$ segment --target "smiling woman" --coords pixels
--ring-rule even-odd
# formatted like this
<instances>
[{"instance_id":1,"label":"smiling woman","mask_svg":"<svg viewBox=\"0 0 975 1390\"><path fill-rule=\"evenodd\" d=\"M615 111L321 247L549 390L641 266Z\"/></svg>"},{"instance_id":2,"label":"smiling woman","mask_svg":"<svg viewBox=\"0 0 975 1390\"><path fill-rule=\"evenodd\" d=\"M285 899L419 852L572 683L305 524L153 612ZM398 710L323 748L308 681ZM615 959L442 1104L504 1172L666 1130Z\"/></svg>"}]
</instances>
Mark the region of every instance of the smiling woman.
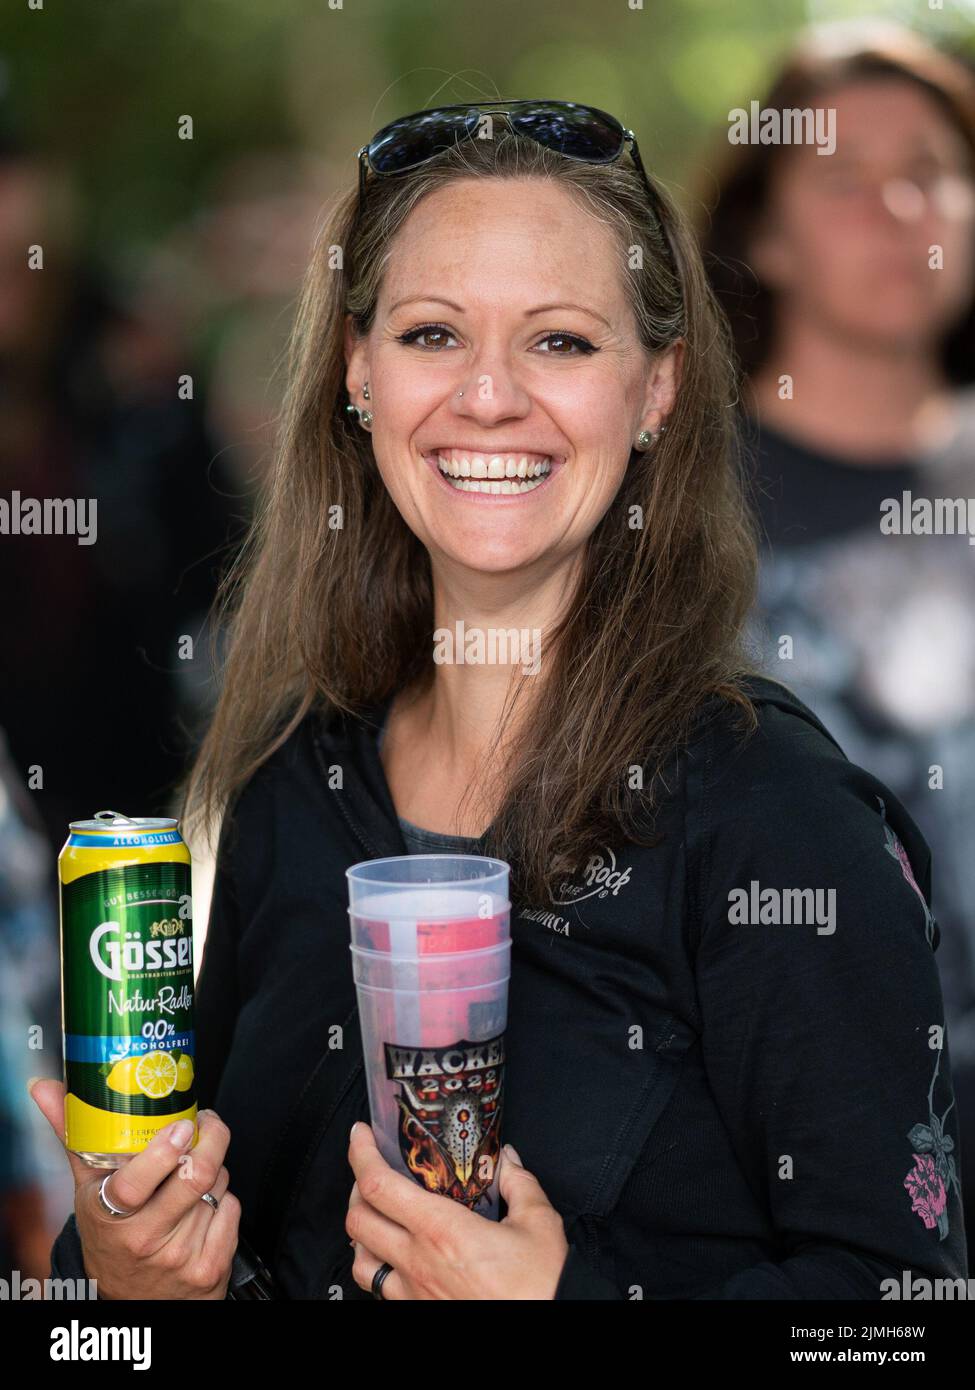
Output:
<instances>
[{"instance_id":1,"label":"smiling woman","mask_svg":"<svg viewBox=\"0 0 975 1390\"><path fill-rule=\"evenodd\" d=\"M643 172L633 135L594 109L548 101L405 117L362 148L360 190L337 205L314 251L292 341L290 386L277 456L246 555L228 584L229 646L220 701L187 789L187 811L221 827L213 902L197 996L197 1093L209 1107L196 1155L199 1181L240 1202L241 1222L287 1297L417 1299L881 1298L882 1281L910 1269L943 1278L965 1274L952 1141L952 1087L929 924L930 864L923 838L886 787L848 761L819 721L783 687L750 672L741 645L756 559L731 436L734 379L725 330L682 216ZM349 947L345 870L355 861L430 849L495 855L511 864L511 969L505 1067L501 1192L508 1214L499 1223L415 1183L386 1164L371 1134ZM134 1213L118 1228L87 1190L53 1255L64 1274L82 1263L117 1298L156 1282L157 1296L221 1297L236 1237L175 1180L176 1151L149 1149L111 1179L111 1202ZM526 667L516 641L507 661L443 660L437 634L475 632L478 650L497 651L497 633L540 633L539 659ZM788 902L830 902L830 933L811 920L741 920L753 883Z\"/></svg>"},{"instance_id":2,"label":"smiling woman","mask_svg":"<svg viewBox=\"0 0 975 1390\"><path fill-rule=\"evenodd\" d=\"M467 568L537 577L536 599L555 621L551 575L558 562L578 562L584 543L618 496L636 435L658 424L673 407L680 350L672 343L654 353L643 345L621 275L622 251L616 233L591 221L558 184L518 177L483 184L474 177L429 191L397 238L368 331L349 320L347 381L351 392L367 379L371 394L373 450L383 482L400 515L424 546ZM436 326L411 327L436 301L409 291L430 281L430 244L439 237L450 250L439 279L452 293L452 312ZM559 290L582 284L602 310L555 301ZM543 296L554 301L546 307L534 302ZM414 466L414 449L427 467Z\"/></svg>"},{"instance_id":3,"label":"smiling woman","mask_svg":"<svg viewBox=\"0 0 975 1390\"><path fill-rule=\"evenodd\" d=\"M736 637L751 597L754 545L733 459L733 372L724 330L683 217L631 164L567 158L502 120L463 109L472 133L395 176L369 174L321 231L305 287L293 345L291 389L279 456L250 552L264 580L243 586L227 670L227 690L199 763L194 788L214 811L319 701L349 713L397 691L387 747L414 814L439 816L438 830L481 830L492 820L531 891L621 826L635 834L652 793L626 787L631 764L660 765L684 736L703 697L715 691L735 700L736 678L745 666ZM498 624L530 594L533 622L545 630L546 718L542 725L525 718L540 681L479 680L463 688L474 728L445 715L430 661L431 632L453 614L437 610L435 569L452 594L438 606L468 619L488 601ZM429 149L445 120L426 113L415 138L400 121L370 142L376 166ZM546 102L533 129L574 150L585 107L564 117ZM428 737L454 744L433 774L420 731L436 704L439 712ZM349 399L366 429L346 424ZM409 763L427 763L419 789ZM586 131L589 155L607 148ZM328 509L342 507L340 529Z\"/></svg>"}]
</instances>

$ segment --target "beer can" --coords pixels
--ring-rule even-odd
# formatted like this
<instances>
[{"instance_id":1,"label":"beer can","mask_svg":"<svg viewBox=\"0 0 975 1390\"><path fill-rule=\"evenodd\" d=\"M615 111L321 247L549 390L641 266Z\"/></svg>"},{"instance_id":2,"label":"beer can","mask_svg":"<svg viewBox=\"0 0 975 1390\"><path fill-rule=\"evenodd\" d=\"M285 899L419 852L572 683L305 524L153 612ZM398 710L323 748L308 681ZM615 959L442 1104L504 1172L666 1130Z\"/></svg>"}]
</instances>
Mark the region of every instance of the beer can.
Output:
<instances>
[{"instance_id":1,"label":"beer can","mask_svg":"<svg viewBox=\"0 0 975 1390\"><path fill-rule=\"evenodd\" d=\"M160 1129L183 1117L195 1121L191 857L175 819L130 817L104 810L89 820L73 821L59 859L62 1014L65 1081L65 1146L94 1167L115 1168L143 1149Z\"/></svg>"}]
</instances>

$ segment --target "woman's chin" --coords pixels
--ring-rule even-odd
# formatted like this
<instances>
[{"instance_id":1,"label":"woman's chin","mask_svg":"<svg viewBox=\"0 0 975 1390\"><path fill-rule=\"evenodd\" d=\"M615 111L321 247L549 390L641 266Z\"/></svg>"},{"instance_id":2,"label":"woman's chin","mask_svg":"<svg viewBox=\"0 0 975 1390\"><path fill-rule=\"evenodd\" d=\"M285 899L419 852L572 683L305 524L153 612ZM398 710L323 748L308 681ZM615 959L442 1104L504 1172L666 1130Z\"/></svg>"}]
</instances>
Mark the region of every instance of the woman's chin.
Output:
<instances>
[{"instance_id":1,"label":"woman's chin","mask_svg":"<svg viewBox=\"0 0 975 1390\"><path fill-rule=\"evenodd\" d=\"M523 570L527 575L545 552L537 543L520 547L507 544L496 547L458 547L450 544L436 545L435 549L451 564L468 571L471 576L491 577L501 575L513 575Z\"/></svg>"}]
</instances>

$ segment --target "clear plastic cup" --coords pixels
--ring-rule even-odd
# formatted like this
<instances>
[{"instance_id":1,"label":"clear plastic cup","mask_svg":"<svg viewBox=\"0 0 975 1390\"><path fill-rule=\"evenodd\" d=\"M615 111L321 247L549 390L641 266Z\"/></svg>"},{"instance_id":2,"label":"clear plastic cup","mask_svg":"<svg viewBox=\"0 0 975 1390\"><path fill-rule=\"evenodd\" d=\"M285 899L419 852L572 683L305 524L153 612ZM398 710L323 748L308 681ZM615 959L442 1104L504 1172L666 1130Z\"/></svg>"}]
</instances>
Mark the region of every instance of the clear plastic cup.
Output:
<instances>
[{"instance_id":1,"label":"clear plastic cup","mask_svg":"<svg viewBox=\"0 0 975 1390\"><path fill-rule=\"evenodd\" d=\"M372 1122L378 1146L389 1163L431 1191L446 1195L495 1220L499 1215L497 1172L499 1160L510 949L509 866L498 859L435 853L363 861L347 870L350 900L351 945Z\"/></svg>"}]
</instances>

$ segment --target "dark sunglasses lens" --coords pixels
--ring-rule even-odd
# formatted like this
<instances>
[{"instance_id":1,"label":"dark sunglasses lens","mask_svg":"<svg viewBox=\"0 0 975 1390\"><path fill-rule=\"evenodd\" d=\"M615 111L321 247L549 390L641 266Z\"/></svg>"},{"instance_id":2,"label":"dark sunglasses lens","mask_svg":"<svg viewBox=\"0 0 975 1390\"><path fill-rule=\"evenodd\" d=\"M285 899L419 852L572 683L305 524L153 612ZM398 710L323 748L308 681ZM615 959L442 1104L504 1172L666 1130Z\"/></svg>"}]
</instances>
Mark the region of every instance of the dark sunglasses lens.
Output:
<instances>
[{"instance_id":1,"label":"dark sunglasses lens","mask_svg":"<svg viewBox=\"0 0 975 1390\"><path fill-rule=\"evenodd\" d=\"M412 168L455 144L462 135L471 133L477 126L478 112L461 110L452 112L433 111L399 119L378 132L369 144L368 153L372 168L379 174L393 174Z\"/></svg>"},{"instance_id":2,"label":"dark sunglasses lens","mask_svg":"<svg viewBox=\"0 0 975 1390\"><path fill-rule=\"evenodd\" d=\"M609 163L620 154L624 141L623 129L612 117L591 107L570 103L536 103L529 109L512 112L512 125L517 132L531 137L544 146L569 157L592 163Z\"/></svg>"}]
</instances>

